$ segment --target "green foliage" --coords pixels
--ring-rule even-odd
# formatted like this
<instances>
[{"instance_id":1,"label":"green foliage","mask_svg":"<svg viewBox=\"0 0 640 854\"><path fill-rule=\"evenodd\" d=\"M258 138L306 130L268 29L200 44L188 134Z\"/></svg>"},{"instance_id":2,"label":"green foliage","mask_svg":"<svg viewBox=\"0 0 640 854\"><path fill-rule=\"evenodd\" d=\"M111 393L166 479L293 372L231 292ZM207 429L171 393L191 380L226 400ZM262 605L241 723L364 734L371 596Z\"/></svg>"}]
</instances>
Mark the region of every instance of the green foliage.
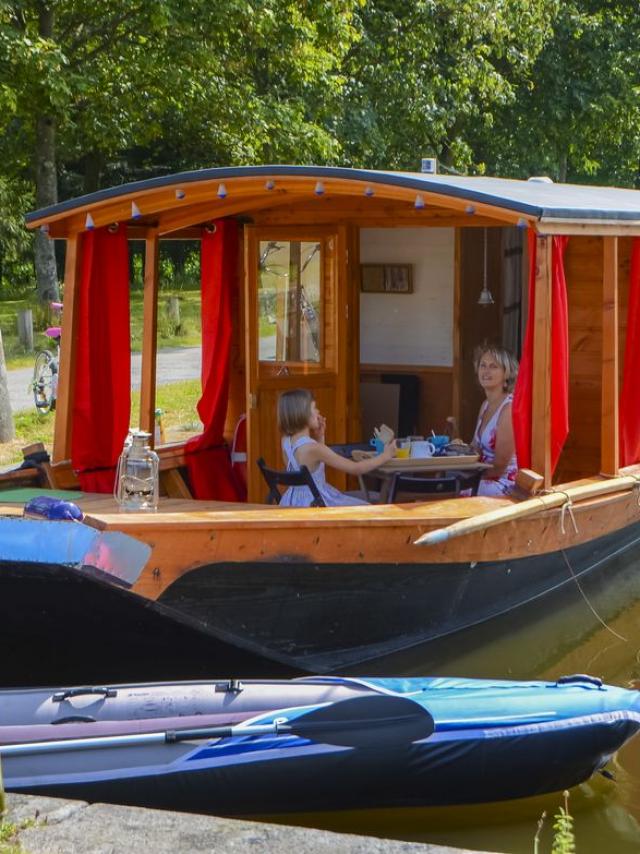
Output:
<instances>
[{"instance_id":1,"label":"green foliage","mask_svg":"<svg viewBox=\"0 0 640 854\"><path fill-rule=\"evenodd\" d=\"M509 0L488 5L480 0L418 0L408 3L381 0L365 4L359 16L361 38L352 48L346 63L347 83L340 131L348 158L352 163L377 168L416 168L421 154L436 153L443 163L462 169L471 166L476 161L470 143L470 134L492 126L495 109L513 104L517 82L526 78L549 33L549 18L557 4L556 0Z\"/></svg>"},{"instance_id":2,"label":"green foliage","mask_svg":"<svg viewBox=\"0 0 640 854\"><path fill-rule=\"evenodd\" d=\"M640 136L640 46L640 9L626 0L570 0L560 4L551 20L551 31L530 72L516 89L514 101L510 108L499 111L491 134L478 134L477 146L493 171L518 177L544 173L555 179L582 182L612 183L625 186L637 185Z\"/></svg>"},{"instance_id":3,"label":"green foliage","mask_svg":"<svg viewBox=\"0 0 640 854\"><path fill-rule=\"evenodd\" d=\"M568 806L569 792L565 790L564 794L565 804L559 808L559 810L554 817L554 822L553 826L554 832L551 854L575 854L575 838L573 828L573 817L570 815Z\"/></svg>"}]
</instances>

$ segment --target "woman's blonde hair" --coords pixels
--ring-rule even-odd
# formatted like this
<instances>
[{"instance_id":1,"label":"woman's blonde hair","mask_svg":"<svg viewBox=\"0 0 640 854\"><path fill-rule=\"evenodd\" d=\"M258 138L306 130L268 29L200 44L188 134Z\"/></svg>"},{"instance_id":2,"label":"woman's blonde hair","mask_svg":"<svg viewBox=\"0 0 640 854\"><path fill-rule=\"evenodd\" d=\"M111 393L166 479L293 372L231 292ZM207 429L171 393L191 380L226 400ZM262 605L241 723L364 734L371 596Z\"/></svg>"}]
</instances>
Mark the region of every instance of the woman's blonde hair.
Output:
<instances>
[{"instance_id":1,"label":"woman's blonde hair","mask_svg":"<svg viewBox=\"0 0 640 854\"><path fill-rule=\"evenodd\" d=\"M279 429L285 435L292 435L304 429L309 423L311 416L311 409L314 398L313 394L307 389L294 389L282 393L278 400L277 416Z\"/></svg>"},{"instance_id":2,"label":"woman's blonde hair","mask_svg":"<svg viewBox=\"0 0 640 854\"><path fill-rule=\"evenodd\" d=\"M518 359L509 351L503 348L491 345L486 342L475 349L473 357L474 368L477 375L481 359L486 354L493 358L505 372L505 376L504 391L511 393L515 387L519 366Z\"/></svg>"}]
</instances>

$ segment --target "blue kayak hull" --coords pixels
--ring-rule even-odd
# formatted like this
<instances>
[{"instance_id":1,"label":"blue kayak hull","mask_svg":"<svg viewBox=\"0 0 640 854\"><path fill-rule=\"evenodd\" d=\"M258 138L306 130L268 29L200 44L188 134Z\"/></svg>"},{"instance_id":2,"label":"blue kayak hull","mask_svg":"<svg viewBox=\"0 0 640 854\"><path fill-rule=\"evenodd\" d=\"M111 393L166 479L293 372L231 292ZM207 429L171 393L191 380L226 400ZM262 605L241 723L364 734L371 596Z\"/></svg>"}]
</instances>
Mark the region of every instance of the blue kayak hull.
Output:
<instances>
[{"instance_id":1,"label":"blue kayak hull","mask_svg":"<svg viewBox=\"0 0 640 854\"><path fill-rule=\"evenodd\" d=\"M290 682L252 683L222 690L219 709L245 716L242 725L271 723L275 718L299 719L321 705L339 704L344 698L377 695L406 697L431 712L436 730L426 739L386 747L375 742L363 747L346 747L292 735L239 735L218 739L69 751L64 739L91 734L91 724L64 723L37 724L38 741L59 737L59 748L45 755L2 755L6 790L153 807L222 814L268 814L377 807L467 804L525 797L568 788L590 778L640 727L640 694L580 678L566 684L559 683L448 679L330 679L318 677ZM85 712L108 708L111 700L103 687L96 696L65 700L60 715L80 706ZM251 715L251 693L267 685L273 708ZM112 733L122 732L135 716L139 727L153 728L153 721L140 721L148 713L134 707L128 718L110 723ZM0 753L3 739L15 743L10 727L0 726ZM186 694L185 687L156 686L169 697L171 689ZM19 726L16 736L29 742L28 727ZM18 692L6 697L5 701L22 702ZM201 683L215 696L211 683ZM161 702L155 706L159 716L164 708ZM146 685L147 707L151 688ZM177 705L167 702L175 714Z\"/></svg>"}]
</instances>

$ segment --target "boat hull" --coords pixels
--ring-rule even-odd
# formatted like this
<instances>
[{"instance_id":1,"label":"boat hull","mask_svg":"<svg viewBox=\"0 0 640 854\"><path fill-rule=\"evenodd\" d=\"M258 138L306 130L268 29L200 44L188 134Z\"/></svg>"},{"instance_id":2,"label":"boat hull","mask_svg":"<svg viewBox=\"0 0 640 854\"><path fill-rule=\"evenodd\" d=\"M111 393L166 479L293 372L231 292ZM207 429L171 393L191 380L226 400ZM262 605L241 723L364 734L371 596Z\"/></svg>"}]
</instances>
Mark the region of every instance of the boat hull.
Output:
<instances>
[{"instance_id":1,"label":"boat hull","mask_svg":"<svg viewBox=\"0 0 640 854\"><path fill-rule=\"evenodd\" d=\"M210 564L189 571L167 588L157 601L160 607L230 644L300 670L319 673L338 672L434 641L540 600L549 600L570 588L580 598L579 580L595 574L616 574L640 561L640 522L571 548L539 555L489 562L398 564L311 563L294 561Z\"/></svg>"},{"instance_id":2,"label":"boat hull","mask_svg":"<svg viewBox=\"0 0 640 854\"><path fill-rule=\"evenodd\" d=\"M302 672L352 672L363 664L392 660L392 672L403 671L403 658L413 661L420 652L423 670L429 660L428 647L443 646L439 641L495 619L516 610L535 616L543 606L546 613L555 605L581 599L583 582L617 585L623 576L625 601L640 595L640 578L633 569L640 556L640 524L635 524L562 551L498 561L443 563L315 563L300 559L205 564L182 574L154 601L98 575L59 564L12 561L0 562L0 643L12 652L3 665L2 685L216 676L233 673L243 677L264 675L285 677Z\"/></svg>"}]
</instances>

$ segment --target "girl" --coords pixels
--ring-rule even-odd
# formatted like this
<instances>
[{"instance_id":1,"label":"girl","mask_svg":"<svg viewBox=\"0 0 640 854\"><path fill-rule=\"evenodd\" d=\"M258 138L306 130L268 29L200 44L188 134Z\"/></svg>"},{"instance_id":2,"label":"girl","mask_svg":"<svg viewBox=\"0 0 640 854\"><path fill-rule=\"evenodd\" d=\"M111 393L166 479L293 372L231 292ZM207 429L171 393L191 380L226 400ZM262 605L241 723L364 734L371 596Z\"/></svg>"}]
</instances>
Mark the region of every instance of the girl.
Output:
<instances>
[{"instance_id":1,"label":"girl","mask_svg":"<svg viewBox=\"0 0 640 854\"><path fill-rule=\"evenodd\" d=\"M482 462L489 463L492 467L484 472L477 495L500 496L508 495L514 487L518 468L515 453L515 448L511 409L513 397L512 393L518 372L518 363L514 356L503 348L484 346L477 348L474 357L474 365L479 382L485 393L486 399L481 406L472 443L479 453Z\"/></svg>"},{"instance_id":2,"label":"girl","mask_svg":"<svg viewBox=\"0 0 640 854\"><path fill-rule=\"evenodd\" d=\"M341 492L325 481L325 465L352 475L362 475L373 470L394 456L396 448L395 439L388 443L382 453L373 458L357 462L345 458L332 451L325 443L326 419L319 413L313 394L305 389L295 389L281 394L278 403L278 426L283 435L282 450L288 471L297 471L303 464L309 469L321 495L327 506L343 506L368 504L363 500ZM280 507L299 507L310 506L313 498L309 487L291 487L282 495Z\"/></svg>"}]
</instances>

